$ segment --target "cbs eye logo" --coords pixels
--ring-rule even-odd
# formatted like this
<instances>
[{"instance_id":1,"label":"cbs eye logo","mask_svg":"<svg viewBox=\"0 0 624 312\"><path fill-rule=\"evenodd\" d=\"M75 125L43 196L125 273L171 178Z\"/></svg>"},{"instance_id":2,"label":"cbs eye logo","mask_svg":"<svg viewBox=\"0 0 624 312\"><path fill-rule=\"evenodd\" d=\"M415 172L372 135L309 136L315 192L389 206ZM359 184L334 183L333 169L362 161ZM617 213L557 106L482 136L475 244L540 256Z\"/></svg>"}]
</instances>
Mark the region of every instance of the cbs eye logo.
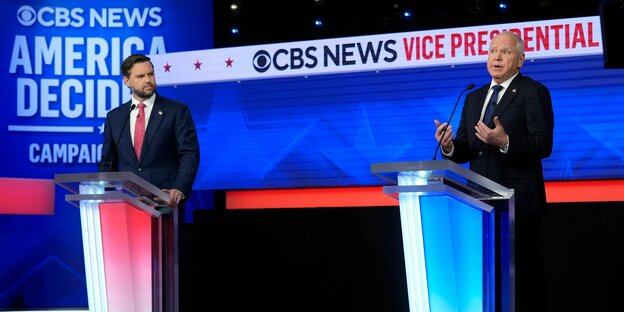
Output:
<instances>
[{"instance_id":1,"label":"cbs eye logo","mask_svg":"<svg viewBox=\"0 0 624 312\"><path fill-rule=\"evenodd\" d=\"M20 7L17 12L17 18L20 24L24 26L29 26L33 25L36 21L37 20L36 15L36 11L31 7L27 5L23 5L25 6Z\"/></svg>"},{"instance_id":2,"label":"cbs eye logo","mask_svg":"<svg viewBox=\"0 0 624 312\"><path fill-rule=\"evenodd\" d=\"M265 50L261 50L257 52L256 52L253 58L253 66L256 71L260 73L264 73L265 72L270 68L271 62L271 58L270 54L266 51Z\"/></svg>"}]
</instances>

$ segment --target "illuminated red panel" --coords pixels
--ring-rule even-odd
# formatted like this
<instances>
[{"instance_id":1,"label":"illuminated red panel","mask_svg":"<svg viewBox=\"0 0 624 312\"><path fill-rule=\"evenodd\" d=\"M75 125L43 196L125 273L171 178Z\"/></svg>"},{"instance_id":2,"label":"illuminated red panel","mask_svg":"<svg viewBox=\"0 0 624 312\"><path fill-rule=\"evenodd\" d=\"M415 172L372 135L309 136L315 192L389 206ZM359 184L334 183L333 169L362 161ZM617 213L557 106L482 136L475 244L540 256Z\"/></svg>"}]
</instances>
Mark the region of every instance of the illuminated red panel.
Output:
<instances>
[{"instance_id":1,"label":"illuminated red panel","mask_svg":"<svg viewBox=\"0 0 624 312\"><path fill-rule=\"evenodd\" d=\"M152 265L151 245L152 239L151 218L129 204L121 203L100 203L100 214L106 282L106 287L108 298L108 307L110 311L151 311L152 305L152 277L151 273Z\"/></svg>"},{"instance_id":2,"label":"illuminated red panel","mask_svg":"<svg viewBox=\"0 0 624 312\"><path fill-rule=\"evenodd\" d=\"M384 194L381 186L367 187L321 188L299 189L257 190L242 190L226 192L226 209L286 208L346 207L363 207L398 206L398 201ZM548 203L624 201L624 180L597 180L593 181L572 181L546 182L546 188Z\"/></svg>"},{"instance_id":3,"label":"illuminated red panel","mask_svg":"<svg viewBox=\"0 0 624 312\"><path fill-rule=\"evenodd\" d=\"M0 214L38 215L54 215L54 199L55 185L53 180L14 178L0 178L0 206Z\"/></svg>"}]
</instances>

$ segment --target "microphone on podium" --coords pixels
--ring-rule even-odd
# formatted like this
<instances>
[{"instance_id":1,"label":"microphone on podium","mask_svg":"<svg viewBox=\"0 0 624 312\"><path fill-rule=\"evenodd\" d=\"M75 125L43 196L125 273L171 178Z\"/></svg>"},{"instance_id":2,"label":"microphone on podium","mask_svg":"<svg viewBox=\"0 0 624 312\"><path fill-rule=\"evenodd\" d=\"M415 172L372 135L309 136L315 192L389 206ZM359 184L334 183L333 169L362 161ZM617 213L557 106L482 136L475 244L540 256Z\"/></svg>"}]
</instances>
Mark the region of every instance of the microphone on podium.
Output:
<instances>
[{"instance_id":1,"label":"microphone on podium","mask_svg":"<svg viewBox=\"0 0 624 312\"><path fill-rule=\"evenodd\" d=\"M115 154L119 154L118 153L119 142L122 136L127 123L130 117L130 113L138 106L134 104L130 105L130 110L125 119L121 130L119 135L117 139L118 140L114 142L114 148L115 146L113 153L111 154L111 158L109 166L109 172L112 172L114 157L115 159ZM119 159L119 155L117 158Z\"/></svg>"},{"instance_id":2,"label":"microphone on podium","mask_svg":"<svg viewBox=\"0 0 624 312\"><path fill-rule=\"evenodd\" d=\"M443 130L440 137L443 138L445 134L447 129L451 122L451 120L458 105L459 101L461 97L465 92L474 88L475 84L474 83L470 83L459 95L450 115L448 119L447 124L443 129ZM432 160L436 160L437 154L442 142L442 139L440 139L436 147Z\"/></svg>"}]
</instances>

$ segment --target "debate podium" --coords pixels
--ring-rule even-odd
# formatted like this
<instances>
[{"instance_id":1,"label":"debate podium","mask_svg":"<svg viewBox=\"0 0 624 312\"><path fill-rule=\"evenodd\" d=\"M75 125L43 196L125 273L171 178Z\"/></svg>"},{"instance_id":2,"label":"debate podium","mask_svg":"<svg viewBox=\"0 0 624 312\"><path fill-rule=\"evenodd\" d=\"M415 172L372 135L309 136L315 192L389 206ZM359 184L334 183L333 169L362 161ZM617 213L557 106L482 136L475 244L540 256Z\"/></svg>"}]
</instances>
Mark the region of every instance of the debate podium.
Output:
<instances>
[{"instance_id":1,"label":"debate podium","mask_svg":"<svg viewBox=\"0 0 624 312\"><path fill-rule=\"evenodd\" d=\"M94 312L162 312L177 311L179 306L177 254L177 209L171 209L161 205L161 199L167 202L169 195L131 172L101 172L97 173L55 174L55 183L69 191L65 199L80 209L81 222L89 311Z\"/></svg>"},{"instance_id":2,"label":"debate podium","mask_svg":"<svg viewBox=\"0 0 624 312\"><path fill-rule=\"evenodd\" d=\"M514 192L447 159L430 161L378 163L371 165L371 172L393 185L384 186L384 193L399 199L409 304L410 311L430 311L434 312L457 311L515 312L514 243Z\"/></svg>"}]
</instances>

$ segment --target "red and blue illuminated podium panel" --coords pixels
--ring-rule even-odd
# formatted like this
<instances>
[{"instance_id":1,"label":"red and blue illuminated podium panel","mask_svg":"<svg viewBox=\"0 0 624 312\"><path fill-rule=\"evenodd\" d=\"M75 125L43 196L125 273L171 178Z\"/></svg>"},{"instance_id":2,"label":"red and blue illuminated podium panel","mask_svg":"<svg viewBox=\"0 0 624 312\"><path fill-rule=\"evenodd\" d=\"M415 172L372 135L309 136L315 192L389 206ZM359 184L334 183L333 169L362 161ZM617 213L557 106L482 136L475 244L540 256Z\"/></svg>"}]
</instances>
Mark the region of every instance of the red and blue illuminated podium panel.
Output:
<instances>
[{"instance_id":1,"label":"red and blue illuminated podium panel","mask_svg":"<svg viewBox=\"0 0 624 312\"><path fill-rule=\"evenodd\" d=\"M410 311L514 311L513 244L513 191L449 161L439 161L407 162L373 164L370 171L395 185L384 187L384 193L399 199Z\"/></svg>"},{"instance_id":2,"label":"red and blue illuminated podium panel","mask_svg":"<svg viewBox=\"0 0 624 312\"><path fill-rule=\"evenodd\" d=\"M168 217L173 214L171 209L160 209L159 199L167 200L169 195L130 172L113 172L109 173L63 174L55 175L55 182L72 193L65 196L66 200L80 208L81 221L89 310L98 312L115 311L141 312L162 311L177 311L177 279L174 274L177 255L173 246L175 231L175 219Z\"/></svg>"}]
</instances>

